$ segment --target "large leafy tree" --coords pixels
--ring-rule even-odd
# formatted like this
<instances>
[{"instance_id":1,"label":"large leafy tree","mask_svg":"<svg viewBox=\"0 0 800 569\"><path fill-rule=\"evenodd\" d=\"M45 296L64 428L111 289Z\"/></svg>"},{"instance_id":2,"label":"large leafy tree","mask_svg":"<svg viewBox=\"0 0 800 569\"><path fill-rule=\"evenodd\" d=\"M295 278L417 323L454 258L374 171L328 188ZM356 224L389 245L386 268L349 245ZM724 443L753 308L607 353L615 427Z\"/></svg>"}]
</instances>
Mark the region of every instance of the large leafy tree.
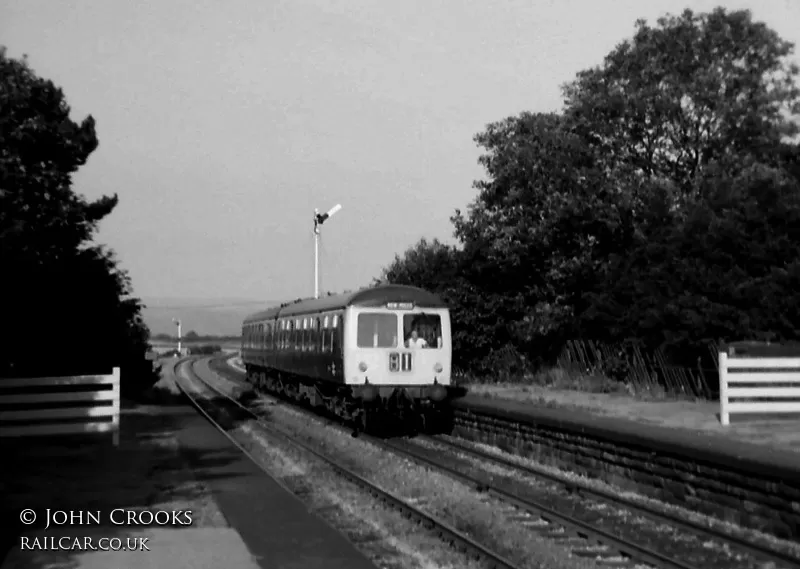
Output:
<instances>
[{"instance_id":1,"label":"large leafy tree","mask_svg":"<svg viewBox=\"0 0 800 569\"><path fill-rule=\"evenodd\" d=\"M152 363L146 360L149 332L141 318L141 302L131 296L131 282L126 273L118 268L113 253L92 242L99 222L111 213L119 201L116 195L90 201L72 190L72 176L98 146L94 120L90 115L80 123L73 122L63 92L48 80L36 76L25 60L7 58L5 49L0 49L0 255L4 276L0 281L0 295L5 305L0 337L0 374L106 373L115 365L123 369L123 388L128 392L150 384L157 378Z\"/></svg>"},{"instance_id":2,"label":"large leafy tree","mask_svg":"<svg viewBox=\"0 0 800 569\"><path fill-rule=\"evenodd\" d=\"M485 150L480 160L488 176L474 185L480 192L465 216L457 209L453 222L471 269L473 283L501 298L516 347L533 359L550 356L564 338L576 333L577 315L584 311L601 274L600 268L607 258L625 247L631 237L630 205L624 188L604 171L588 145L571 130L571 125L558 115L524 113L490 125L474 139Z\"/></svg>"},{"instance_id":3,"label":"large leafy tree","mask_svg":"<svg viewBox=\"0 0 800 569\"><path fill-rule=\"evenodd\" d=\"M655 27L639 20L634 37L616 47L598 67L581 72L564 88L565 112L546 114L524 113L491 124L475 138L487 176L474 184L478 194L465 213L457 210L453 218L461 263L448 291L460 303L457 326L471 318L464 344L495 351L510 343L533 361L550 359L569 337L614 340L632 338L650 347L667 347L686 364L709 350L702 344L708 340L754 338L790 339L800 330L796 281L800 264L800 149L791 139L797 135L800 94L796 85L797 67L788 61L794 47L745 11L728 12L721 8L705 14L685 13L659 19ZM406 256L395 264L413 260L414 274L425 275L420 259ZM498 321L494 327L480 320L488 313Z\"/></svg>"},{"instance_id":4,"label":"large leafy tree","mask_svg":"<svg viewBox=\"0 0 800 569\"><path fill-rule=\"evenodd\" d=\"M769 157L782 137L796 135L798 126L788 118L798 112L797 66L788 60L794 46L764 24L753 20L750 11L732 11L718 8L710 13L696 14L688 9L679 16L664 16L653 28L643 20L637 21L634 39L620 43L605 59L601 66L581 72L574 81L564 87L568 118L610 167L632 167L647 176L668 177L689 192L698 173L713 161L724 161L728 167L735 167L743 154Z\"/></svg>"}]
</instances>

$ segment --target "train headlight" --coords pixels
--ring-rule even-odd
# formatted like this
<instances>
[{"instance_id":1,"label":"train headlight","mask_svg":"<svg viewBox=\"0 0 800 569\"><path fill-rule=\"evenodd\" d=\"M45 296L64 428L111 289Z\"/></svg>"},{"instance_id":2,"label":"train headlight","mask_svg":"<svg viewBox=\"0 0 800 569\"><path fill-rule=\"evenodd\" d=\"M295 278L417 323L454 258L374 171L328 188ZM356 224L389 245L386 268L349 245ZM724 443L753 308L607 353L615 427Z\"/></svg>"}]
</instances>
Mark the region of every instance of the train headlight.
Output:
<instances>
[{"instance_id":1,"label":"train headlight","mask_svg":"<svg viewBox=\"0 0 800 569\"><path fill-rule=\"evenodd\" d=\"M358 367L361 372L365 372L366 371L368 367L366 363L364 362L360 362Z\"/></svg>"},{"instance_id":2,"label":"train headlight","mask_svg":"<svg viewBox=\"0 0 800 569\"><path fill-rule=\"evenodd\" d=\"M443 369L442 365L440 363L436 363L434 367L434 371L437 373L441 373Z\"/></svg>"}]
</instances>

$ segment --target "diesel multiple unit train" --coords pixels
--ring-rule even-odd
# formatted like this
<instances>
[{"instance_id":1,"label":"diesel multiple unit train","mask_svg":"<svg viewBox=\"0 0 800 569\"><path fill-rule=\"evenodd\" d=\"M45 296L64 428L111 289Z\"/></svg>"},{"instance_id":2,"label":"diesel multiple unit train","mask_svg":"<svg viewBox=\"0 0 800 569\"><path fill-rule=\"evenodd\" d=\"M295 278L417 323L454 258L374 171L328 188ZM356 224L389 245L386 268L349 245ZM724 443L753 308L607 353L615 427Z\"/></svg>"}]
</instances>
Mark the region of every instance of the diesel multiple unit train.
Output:
<instances>
[{"instance_id":1,"label":"diesel multiple unit train","mask_svg":"<svg viewBox=\"0 0 800 569\"><path fill-rule=\"evenodd\" d=\"M355 427L355 431L375 432L389 425L401 425L405 431L426 432L449 430L451 422L449 410L452 350L449 310L440 297L419 288L397 285L382 285L354 292L285 304L251 315L244 320L242 334L242 360L247 373L247 380L257 388L325 409Z\"/></svg>"}]
</instances>

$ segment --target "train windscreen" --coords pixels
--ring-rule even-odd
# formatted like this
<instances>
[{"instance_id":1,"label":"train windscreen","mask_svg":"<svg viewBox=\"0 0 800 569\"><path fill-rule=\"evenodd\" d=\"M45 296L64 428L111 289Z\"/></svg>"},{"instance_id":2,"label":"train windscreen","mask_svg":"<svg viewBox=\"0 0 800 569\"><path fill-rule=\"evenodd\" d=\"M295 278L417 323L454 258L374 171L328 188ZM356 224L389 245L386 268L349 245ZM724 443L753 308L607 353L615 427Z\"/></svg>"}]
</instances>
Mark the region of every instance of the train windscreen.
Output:
<instances>
[{"instance_id":1,"label":"train windscreen","mask_svg":"<svg viewBox=\"0 0 800 569\"><path fill-rule=\"evenodd\" d=\"M397 315L389 313L362 313L358 315L358 323L357 346L360 348L393 348L397 346L398 324Z\"/></svg>"}]
</instances>

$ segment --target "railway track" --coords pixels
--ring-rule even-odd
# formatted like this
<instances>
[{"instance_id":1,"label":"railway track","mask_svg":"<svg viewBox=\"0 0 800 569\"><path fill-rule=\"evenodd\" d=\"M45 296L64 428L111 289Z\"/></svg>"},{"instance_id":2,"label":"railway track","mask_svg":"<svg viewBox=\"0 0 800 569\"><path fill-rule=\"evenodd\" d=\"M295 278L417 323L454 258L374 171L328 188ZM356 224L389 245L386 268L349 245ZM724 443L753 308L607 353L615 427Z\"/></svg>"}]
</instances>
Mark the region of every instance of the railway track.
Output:
<instances>
[{"instance_id":1,"label":"railway track","mask_svg":"<svg viewBox=\"0 0 800 569\"><path fill-rule=\"evenodd\" d=\"M600 565L629 567L639 565L661 568L684 569L718 567L728 569L758 567L800 567L800 557L757 543L576 481L543 469L526 466L480 450L450 437L419 436L414 439L386 440L363 434L359 436L393 453L446 474L509 505L508 516L539 534L562 541L571 546L574 555L595 557ZM246 387L251 388L241 377L241 373L230 368L215 367L214 371ZM517 478L523 478L529 483L522 487L505 477L500 483L491 472L499 469L511 473ZM292 408L324 421L334 428L347 431L338 421L325 418L289 402ZM709 556L709 540L729 553L724 561ZM626 521L614 524L599 518L609 518L609 508L628 514ZM671 539L666 535L670 531L675 534ZM462 457L474 462L470 466Z\"/></svg>"},{"instance_id":2,"label":"railway track","mask_svg":"<svg viewBox=\"0 0 800 569\"><path fill-rule=\"evenodd\" d=\"M192 367L197 360L175 362L175 377L180 378L178 367L183 365L193 381L217 396L213 404L207 399L203 401L184 387L178 379L176 383L181 391L199 412L217 428L228 436L226 430L213 416L213 406L223 404L238 413L244 413L257 422L260 427L270 435L282 439L297 448L325 463L342 476L390 507L398 510L424 527L457 550L488 562L491 567L498 569L519 569L519 567L500 555L490 550L444 522L435 518L356 473L333 458L322 453L297 438L262 420L261 416L197 374Z\"/></svg>"}]
</instances>

